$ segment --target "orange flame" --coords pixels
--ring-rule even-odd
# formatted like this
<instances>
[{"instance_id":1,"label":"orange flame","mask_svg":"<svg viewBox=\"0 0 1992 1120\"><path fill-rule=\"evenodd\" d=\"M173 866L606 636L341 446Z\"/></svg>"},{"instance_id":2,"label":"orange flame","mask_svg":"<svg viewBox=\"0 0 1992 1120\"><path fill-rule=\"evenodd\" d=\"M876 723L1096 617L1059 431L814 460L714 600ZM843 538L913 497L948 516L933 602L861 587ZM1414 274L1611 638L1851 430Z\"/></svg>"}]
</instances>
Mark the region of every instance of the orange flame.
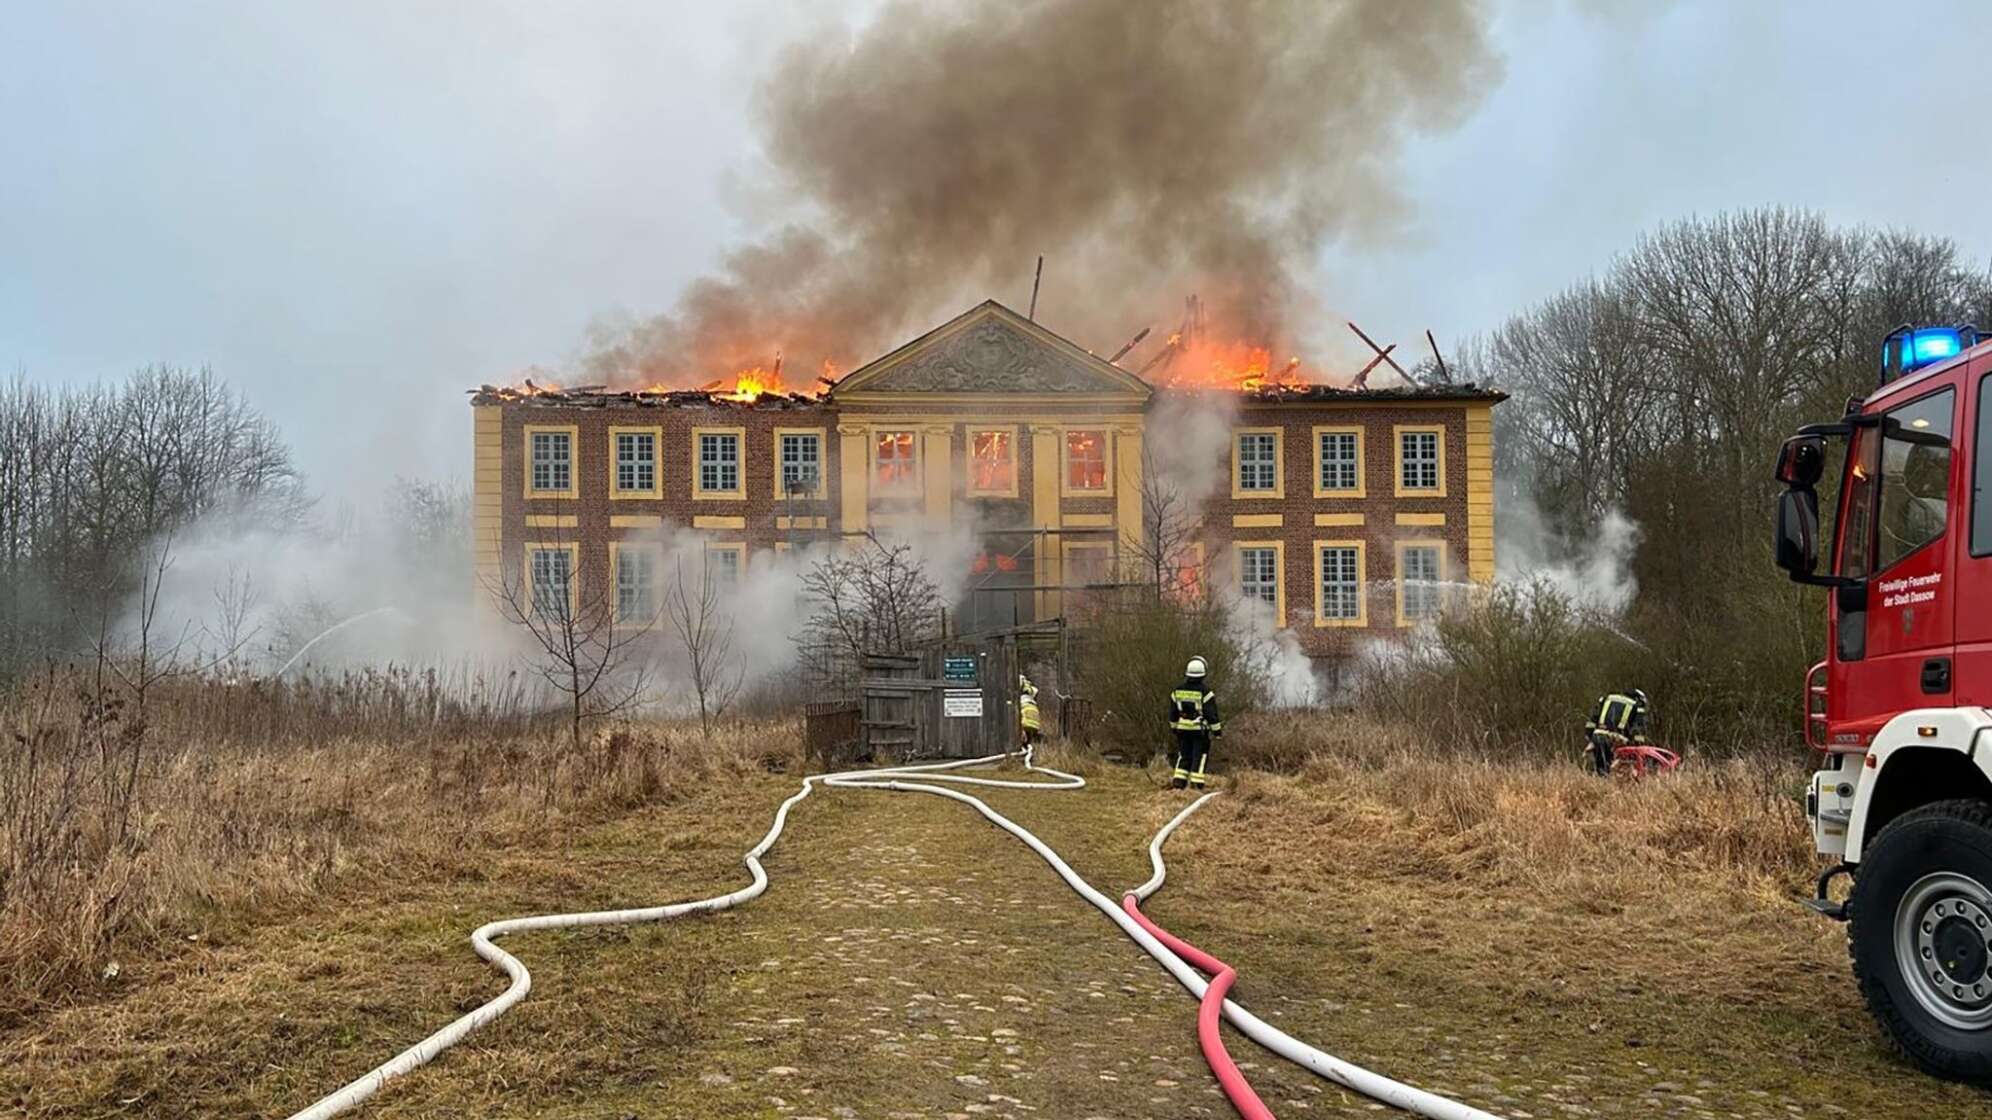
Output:
<instances>
[{"instance_id":1,"label":"orange flame","mask_svg":"<svg viewBox=\"0 0 1992 1120\"><path fill-rule=\"evenodd\" d=\"M1195 336L1185 343L1179 335L1170 337L1167 345L1178 351L1155 371L1154 380L1167 387L1225 389L1253 391L1269 387L1307 384L1300 357L1294 357L1275 367L1269 346L1243 341L1219 342Z\"/></svg>"}]
</instances>

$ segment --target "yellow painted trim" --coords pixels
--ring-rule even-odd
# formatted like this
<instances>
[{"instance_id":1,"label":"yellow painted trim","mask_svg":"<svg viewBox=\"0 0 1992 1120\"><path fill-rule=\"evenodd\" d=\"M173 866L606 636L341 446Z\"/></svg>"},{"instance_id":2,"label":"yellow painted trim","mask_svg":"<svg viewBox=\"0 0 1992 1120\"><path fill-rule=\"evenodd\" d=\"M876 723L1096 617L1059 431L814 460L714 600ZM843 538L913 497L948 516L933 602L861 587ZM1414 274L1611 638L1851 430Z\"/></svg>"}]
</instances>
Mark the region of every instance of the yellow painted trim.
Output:
<instances>
[{"instance_id":1,"label":"yellow painted trim","mask_svg":"<svg viewBox=\"0 0 1992 1120\"><path fill-rule=\"evenodd\" d=\"M577 497L580 474L580 449L578 437L578 425L523 425L522 430L523 496L529 499L573 499ZM566 489L533 489L532 437L538 433L564 433L568 436L569 462L569 484Z\"/></svg>"},{"instance_id":2,"label":"yellow painted trim","mask_svg":"<svg viewBox=\"0 0 1992 1120\"><path fill-rule=\"evenodd\" d=\"M1318 499L1336 498L1359 499L1366 497L1366 440L1364 427L1360 425L1317 425L1312 428L1312 485L1314 497ZM1356 486L1352 489L1325 489L1322 485L1323 458L1321 453L1322 437L1328 434L1352 434L1355 438L1355 464Z\"/></svg>"},{"instance_id":3,"label":"yellow painted trim","mask_svg":"<svg viewBox=\"0 0 1992 1120\"><path fill-rule=\"evenodd\" d=\"M524 519L525 526L529 528L577 528L579 523L578 515L566 514L527 514Z\"/></svg>"},{"instance_id":4,"label":"yellow painted trim","mask_svg":"<svg viewBox=\"0 0 1992 1120\"><path fill-rule=\"evenodd\" d=\"M696 515L693 519L693 528L698 529L729 530L743 530L746 526L746 519L744 515Z\"/></svg>"},{"instance_id":5,"label":"yellow painted trim","mask_svg":"<svg viewBox=\"0 0 1992 1120\"><path fill-rule=\"evenodd\" d=\"M1396 541L1394 545L1394 561L1393 579L1395 594L1396 625L1401 628L1416 625L1415 621L1407 619L1404 612L1404 590L1406 582L1404 575L1404 553L1411 548L1432 548L1438 552L1439 583L1444 583L1448 578L1448 562L1446 541L1434 539L1406 539Z\"/></svg>"},{"instance_id":6,"label":"yellow painted trim","mask_svg":"<svg viewBox=\"0 0 1992 1120\"><path fill-rule=\"evenodd\" d=\"M473 457L472 554L473 602L488 607L487 597L497 586L502 575L502 496L503 455L502 448L503 416L501 408L493 406L473 406Z\"/></svg>"},{"instance_id":7,"label":"yellow painted trim","mask_svg":"<svg viewBox=\"0 0 1992 1120\"><path fill-rule=\"evenodd\" d=\"M579 542L560 542L528 541L521 545L524 565L521 573L528 609L537 611L531 563L533 553L537 551L566 551L569 555L568 611L570 619L574 619L579 612L578 599L581 577Z\"/></svg>"},{"instance_id":8,"label":"yellow painted trim","mask_svg":"<svg viewBox=\"0 0 1992 1120\"><path fill-rule=\"evenodd\" d=\"M1400 512L1395 513L1394 524L1398 526L1410 526L1423 527L1442 526L1446 524L1446 514L1442 512Z\"/></svg>"},{"instance_id":9,"label":"yellow painted trim","mask_svg":"<svg viewBox=\"0 0 1992 1120\"><path fill-rule=\"evenodd\" d=\"M1283 527L1283 514L1277 513L1268 514L1235 514L1232 518L1232 527L1237 528L1272 528Z\"/></svg>"},{"instance_id":10,"label":"yellow painted trim","mask_svg":"<svg viewBox=\"0 0 1992 1120\"><path fill-rule=\"evenodd\" d=\"M1363 512L1348 512L1344 513L1317 513L1313 515L1313 524L1317 527L1340 527L1361 526L1365 524L1366 516Z\"/></svg>"},{"instance_id":11,"label":"yellow painted trim","mask_svg":"<svg viewBox=\"0 0 1992 1120\"><path fill-rule=\"evenodd\" d=\"M1115 456L1116 430L1113 426L1101 423L1062 424L1059 429L1058 452L1060 498L1112 498L1115 492L1116 461ZM1100 433L1105 443L1102 452L1102 488L1096 489L1075 488L1069 485L1071 476L1069 460L1070 438L1073 433Z\"/></svg>"},{"instance_id":12,"label":"yellow painted trim","mask_svg":"<svg viewBox=\"0 0 1992 1120\"><path fill-rule=\"evenodd\" d=\"M952 443L954 427L950 425L926 425L922 430L921 476L923 483L926 513L931 524L944 525L952 521L953 485L952 471L953 465Z\"/></svg>"},{"instance_id":13,"label":"yellow painted trim","mask_svg":"<svg viewBox=\"0 0 1992 1120\"><path fill-rule=\"evenodd\" d=\"M611 515L610 522L612 528L651 528L662 527L662 515L646 514L632 515L628 514Z\"/></svg>"},{"instance_id":14,"label":"yellow painted trim","mask_svg":"<svg viewBox=\"0 0 1992 1120\"><path fill-rule=\"evenodd\" d=\"M824 516L792 517L785 515L778 515L775 520L775 526L778 530L799 529L813 529L820 530L828 528L828 518Z\"/></svg>"},{"instance_id":15,"label":"yellow painted trim","mask_svg":"<svg viewBox=\"0 0 1992 1120\"><path fill-rule=\"evenodd\" d=\"M869 528L869 470L866 450L869 440L867 429L863 425L840 424L838 428L840 488L838 513L841 531L848 534L862 533Z\"/></svg>"},{"instance_id":16,"label":"yellow painted trim","mask_svg":"<svg viewBox=\"0 0 1992 1120\"><path fill-rule=\"evenodd\" d=\"M1063 527L1086 528L1096 528L1111 527L1114 523L1114 515L1105 513L1065 513L1062 518Z\"/></svg>"},{"instance_id":17,"label":"yellow painted trim","mask_svg":"<svg viewBox=\"0 0 1992 1120\"><path fill-rule=\"evenodd\" d=\"M662 497L663 475L663 439L661 426L632 426L612 425L607 430L607 461L608 469L607 492L611 500L656 500ZM618 487L618 460L617 437L623 434L649 435L652 439L652 456L653 484L650 488L625 490Z\"/></svg>"},{"instance_id":18,"label":"yellow painted trim","mask_svg":"<svg viewBox=\"0 0 1992 1120\"><path fill-rule=\"evenodd\" d=\"M609 565L610 609L614 625L619 628L633 630L647 630L655 626L660 611L654 611L651 617L642 621L640 625L633 625L620 614L620 567L622 554L627 551L648 553L658 558L652 574L659 578L662 574L663 550L661 544L645 542L628 542L612 541L608 543ZM654 604L661 603L661 590L653 579L652 594Z\"/></svg>"},{"instance_id":19,"label":"yellow painted trim","mask_svg":"<svg viewBox=\"0 0 1992 1120\"><path fill-rule=\"evenodd\" d=\"M964 447L964 460L965 472L964 493L970 497L997 497L1014 498L1018 496L1021 470L1021 459L1019 441L1019 424L1006 424L973 423L965 426ZM979 488L975 485L976 473L975 445L977 434L999 433L1007 436L1010 459L1010 483L1008 487Z\"/></svg>"},{"instance_id":20,"label":"yellow painted trim","mask_svg":"<svg viewBox=\"0 0 1992 1120\"><path fill-rule=\"evenodd\" d=\"M771 477L772 497L778 500L814 500L826 497L829 460L829 444L826 428L776 427L771 432L773 472ZM790 495L783 487L783 468L782 453L783 436L795 436L814 435L818 440L818 473L815 490Z\"/></svg>"},{"instance_id":21,"label":"yellow painted trim","mask_svg":"<svg viewBox=\"0 0 1992 1120\"><path fill-rule=\"evenodd\" d=\"M920 411L894 412L869 412L847 408L839 413L840 427L858 427L900 430L934 424L959 425L971 423L986 427L1013 423L1025 428L1035 425L1057 426L1065 423L1077 428L1095 428L1105 426L1120 428L1144 423L1144 415L1139 412L1101 413L1089 410L1079 412L1075 410L1040 412L1027 411L980 413L970 409L952 412ZM922 398L920 404L930 403L927 398ZM1010 398L994 398L998 403Z\"/></svg>"},{"instance_id":22,"label":"yellow painted trim","mask_svg":"<svg viewBox=\"0 0 1992 1120\"><path fill-rule=\"evenodd\" d=\"M1063 474L1062 437L1059 427L1052 424L1037 424L1030 427L1033 455L1031 524L1036 528L1055 528L1060 526L1060 497ZM1033 581L1041 587L1057 583L1060 563L1054 549L1034 548ZM1034 594L1034 616L1041 619L1049 617L1047 596L1056 594L1041 591Z\"/></svg>"},{"instance_id":23,"label":"yellow painted trim","mask_svg":"<svg viewBox=\"0 0 1992 1120\"><path fill-rule=\"evenodd\" d=\"M1477 583L1490 583L1495 577L1493 430L1491 405L1468 409L1466 415L1468 567L1468 579Z\"/></svg>"},{"instance_id":24,"label":"yellow painted trim","mask_svg":"<svg viewBox=\"0 0 1992 1120\"><path fill-rule=\"evenodd\" d=\"M694 500L744 500L746 496L747 461L745 431L744 427L693 427L690 433L691 492ZM700 451L702 439L706 435L732 435L735 439L736 487L725 490L709 490L702 487Z\"/></svg>"},{"instance_id":25,"label":"yellow painted trim","mask_svg":"<svg viewBox=\"0 0 1992 1120\"><path fill-rule=\"evenodd\" d=\"M1368 589L1366 556L1367 546L1365 541L1354 539L1314 540L1312 544L1315 610L1314 625L1319 628L1362 628L1368 625L1367 613ZM1352 619L1331 618L1325 615L1325 591L1324 582L1325 552L1330 549L1351 548L1356 552L1357 616Z\"/></svg>"},{"instance_id":26,"label":"yellow painted trim","mask_svg":"<svg viewBox=\"0 0 1992 1120\"><path fill-rule=\"evenodd\" d=\"M1287 597L1285 559L1285 542L1281 540L1241 540L1232 542L1232 590L1242 595L1242 566L1239 554L1246 549L1272 549L1276 555L1276 629L1287 629Z\"/></svg>"},{"instance_id":27,"label":"yellow painted trim","mask_svg":"<svg viewBox=\"0 0 1992 1120\"><path fill-rule=\"evenodd\" d=\"M1245 500L1284 500L1284 429L1277 427L1234 427L1231 431L1230 458L1231 494L1234 499ZM1272 435L1274 439L1275 463L1274 489L1270 490L1246 490L1241 487L1239 446L1242 438L1248 435Z\"/></svg>"},{"instance_id":28,"label":"yellow painted trim","mask_svg":"<svg viewBox=\"0 0 1992 1120\"><path fill-rule=\"evenodd\" d=\"M867 469L871 498L876 499L909 499L922 497L925 451L921 434L921 426L903 422L888 423L882 422L867 426L866 441L868 450ZM879 438L888 435L906 434L912 437L913 461L909 477L913 480L911 485L900 489L888 490L878 484L878 463L877 454Z\"/></svg>"},{"instance_id":29,"label":"yellow painted trim","mask_svg":"<svg viewBox=\"0 0 1992 1120\"><path fill-rule=\"evenodd\" d=\"M1446 441L1447 430L1445 425L1411 424L1407 425L1393 425L1393 476L1394 496L1402 498L1442 498L1447 496L1447 460ZM1406 488L1403 483L1404 467L1403 438L1407 433L1436 433L1438 487L1430 489Z\"/></svg>"},{"instance_id":30,"label":"yellow painted trim","mask_svg":"<svg viewBox=\"0 0 1992 1120\"><path fill-rule=\"evenodd\" d=\"M884 376L909 359L941 345L978 324L992 318L1054 350L1058 350L1094 368L1099 375L1118 388L1087 395L1140 403L1148 399L1153 389L1130 372L1101 359L1059 335L991 299L972 308L848 374L830 396L835 400L882 397L888 400L912 396L923 400L956 395L882 391L862 392L865 385ZM971 397L1003 396L1007 394L972 393L959 395Z\"/></svg>"},{"instance_id":31,"label":"yellow painted trim","mask_svg":"<svg viewBox=\"0 0 1992 1120\"><path fill-rule=\"evenodd\" d=\"M1116 516L1120 530L1119 535L1123 557L1137 554L1143 547L1145 529L1142 511L1144 498L1143 485L1145 431L1137 424L1117 428L1115 468L1117 479Z\"/></svg>"}]
</instances>

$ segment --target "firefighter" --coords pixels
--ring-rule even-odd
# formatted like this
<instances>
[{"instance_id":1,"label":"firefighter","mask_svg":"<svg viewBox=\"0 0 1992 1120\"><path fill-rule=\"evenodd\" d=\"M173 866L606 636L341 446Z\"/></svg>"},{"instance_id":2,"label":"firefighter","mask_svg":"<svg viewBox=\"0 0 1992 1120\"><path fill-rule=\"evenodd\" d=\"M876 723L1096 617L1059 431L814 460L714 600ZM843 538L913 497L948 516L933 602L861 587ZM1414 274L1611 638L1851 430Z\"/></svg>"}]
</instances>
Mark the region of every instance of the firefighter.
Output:
<instances>
[{"instance_id":1,"label":"firefighter","mask_svg":"<svg viewBox=\"0 0 1992 1120\"><path fill-rule=\"evenodd\" d=\"M1221 738L1223 728L1214 693L1205 686L1207 667L1204 657L1199 656L1189 659L1183 681L1170 694L1167 711L1168 723L1176 738L1177 749L1171 787L1179 790L1188 786L1202 790L1206 783L1208 758L1213 739Z\"/></svg>"},{"instance_id":2,"label":"firefighter","mask_svg":"<svg viewBox=\"0 0 1992 1120\"><path fill-rule=\"evenodd\" d=\"M1597 702L1591 717L1586 721L1587 751L1593 769L1601 776L1608 776L1611 771L1616 749L1620 745L1645 743L1649 713L1648 697L1642 690L1635 688L1601 697Z\"/></svg>"},{"instance_id":3,"label":"firefighter","mask_svg":"<svg viewBox=\"0 0 1992 1120\"><path fill-rule=\"evenodd\" d=\"M1038 689L1026 676L1019 674L1019 716L1023 742L1026 747L1034 746L1042 740L1041 718L1037 698Z\"/></svg>"}]
</instances>

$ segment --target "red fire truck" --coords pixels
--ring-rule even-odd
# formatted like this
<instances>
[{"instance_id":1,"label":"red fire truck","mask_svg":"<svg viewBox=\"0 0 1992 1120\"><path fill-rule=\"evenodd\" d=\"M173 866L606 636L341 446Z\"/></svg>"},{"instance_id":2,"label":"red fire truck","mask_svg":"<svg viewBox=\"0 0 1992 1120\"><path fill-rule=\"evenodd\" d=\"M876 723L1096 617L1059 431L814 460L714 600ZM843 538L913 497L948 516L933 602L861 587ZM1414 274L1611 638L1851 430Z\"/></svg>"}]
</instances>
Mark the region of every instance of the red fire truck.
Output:
<instances>
[{"instance_id":1,"label":"red fire truck","mask_svg":"<svg viewBox=\"0 0 1992 1120\"><path fill-rule=\"evenodd\" d=\"M1812 908L1847 924L1854 974L1874 1017L1911 1058L1934 1074L1992 1084L1992 465L1992 346L1969 328L1902 328L1888 335L1880 387L1833 423L1806 426L1781 447L1775 474L1786 487L1776 513L1775 560L1794 580L1828 589L1827 656L1805 680L1806 738L1823 759L1806 798L1818 851L1835 862L1818 879ZM1820 570L1820 485L1833 451L1843 450L1824 574ZM1831 884L1844 875L1853 879L1846 902L1832 902Z\"/></svg>"}]
</instances>

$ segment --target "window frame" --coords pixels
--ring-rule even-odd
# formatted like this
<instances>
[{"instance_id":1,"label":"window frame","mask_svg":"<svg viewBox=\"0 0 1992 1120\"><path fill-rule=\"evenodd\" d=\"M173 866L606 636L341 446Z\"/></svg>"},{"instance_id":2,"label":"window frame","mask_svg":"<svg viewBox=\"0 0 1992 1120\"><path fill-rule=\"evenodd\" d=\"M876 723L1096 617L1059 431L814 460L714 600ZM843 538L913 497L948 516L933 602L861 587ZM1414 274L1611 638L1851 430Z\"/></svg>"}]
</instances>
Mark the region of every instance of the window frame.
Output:
<instances>
[{"instance_id":1,"label":"window frame","mask_svg":"<svg viewBox=\"0 0 1992 1120\"><path fill-rule=\"evenodd\" d=\"M1287 592L1285 574L1285 541L1274 539L1234 540L1231 555L1233 572L1231 582L1232 591L1244 599L1242 553L1248 549L1266 549L1274 552L1275 629L1286 629Z\"/></svg>"},{"instance_id":2,"label":"window frame","mask_svg":"<svg viewBox=\"0 0 1992 1120\"><path fill-rule=\"evenodd\" d=\"M868 493L872 498L907 499L922 497L924 492L924 453L922 433L917 426L879 426L867 430L867 473ZM903 485L890 487L882 485L879 473L879 447L881 439L888 435L905 435L910 437L911 456L907 482Z\"/></svg>"},{"instance_id":3,"label":"window frame","mask_svg":"<svg viewBox=\"0 0 1992 1120\"><path fill-rule=\"evenodd\" d=\"M1957 384L1936 385L1929 391L1885 408L1879 415L1882 423L1871 429L1875 455L1875 470L1872 487L1872 508L1869 512L1868 573L1864 578L1875 580L1929 548L1947 539L1955 524L1953 504L1949 500L1957 464L1957 416L1962 395ZM1886 563L1881 563L1883 547L1882 530L1890 507L1888 485L1890 473L1887 467L1888 437L1887 420L1898 413L1946 394L1951 393L1952 434L1944 438L1950 441L1945 484L1945 522L1943 530Z\"/></svg>"},{"instance_id":4,"label":"window frame","mask_svg":"<svg viewBox=\"0 0 1992 1120\"><path fill-rule=\"evenodd\" d=\"M1429 549L1436 553L1437 561L1437 579L1430 581L1441 586L1448 580L1447 546L1445 540L1432 538L1398 540L1394 546L1394 570L1396 625L1400 628L1408 628L1429 620L1425 618L1413 619L1407 617L1405 610L1405 594L1409 580L1405 576L1406 552L1412 549Z\"/></svg>"},{"instance_id":5,"label":"window frame","mask_svg":"<svg viewBox=\"0 0 1992 1120\"><path fill-rule=\"evenodd\" d=\"M970 424L964 430L964 495L970 497L988 497L1017 498L1019 494L1021 469L1018 425ZM1008 488L983 488L975 485L976 471L975 442L978 435L991 433L1002 434L1008 439L1010 476Z\"/></svg>"},{"instance_id":6,"label":"window frame","mask_svg":"<svg viewBox=\"0 0 1992 1120\"><path fill-rule=\"evenodd\" d=\"M1367 542L1360 539L1317 539L1312 542L1315 597L1315 626L1319 628L1364 628L1368 626L1367 605ZM1326 615L1325 556L1329 550L1352 550L1355 555L1355 593L1356 613L1351 619Z\"/></svg>"},{"instance_id":7,"label":"window frame","mask_svg":"<svg viewBox=\"0 0 1992 1120\"><path fill-rule=\"evenodd\" d=\"M1115 492L1115 432L1111 426L1090 424L1061 425L1059 437L1060 470L1059 479L1061 498L1112 498ZM1096 489L1071 486L1071 435L1082 433L1096 433L1102 437L1102 487Z\"/></svg>"},{"instance_id":8,"label":"window frame","mask_svg":"<svg viewBox=\"0 0 1992 1120\"><path fill-rule=\"evenodd\" d=\"M1394 477L1394 496L1414 498L1443 498L1447 496L1447 426L1443 424L1393 424ZM1435 461L1437 486L1430 488L1405 486L1405 468L1404 439L1405 435L1430 433L1435 436Z\"/></svg>"},{"instance_id":9,"label":"window frame","mask_svg":"<svg viewBox=\"0 0 1992 1120\"><path fill-rule=\"evenodd\" d=\"M1366 442L1364 426L1359 425L1317 425L1312 428L1313 454L1313 496L1318 499L1366 499ZM1322 486L1324 459L1322 452L1323 437L1329 435L1350 435L1354 438L1355 458L1355 485L1347 489L1329 489Z\"/></svg>"},{"instance_id":10,"label":"window frame","mask_svg":"<svg viewBox=\"0 0 1992 1120\"><path fill-rule=\"evenodd\" d=\"M1233 428L1231 434L1231 480L1232 498L1238 500L1284 500L1284 429L1277 426ZM1242 442L1246 436L1270 436L1272 440L1273 458L1273 486L1269 489L1245 489L1242 483Z\"/></svg>"},{"instance_id":11,"label":"window frame","mask_svg":"<svg viewBox=\"0 0 1992 1120\"><path fill-rule=\"evenodd\" d=\"M661 544L637 541L611 541L608 546L609 554L609 578L612 591L611 616L614 625L623 629L646 630L653 628L662 614L660 581L662 576L663 549ZM624 617L622 606L622 560L625 554L649 555L653 560L651 591L653 610L648 618L635 623Z\"/></svg>"},{"instance_id":12,"label":"window frame","mask_svg":"<svg viewBox=\"0 0 1992 1120\"><path fill-rule=\"evenodd\" d=\"M578 425L522 424L523 496L528 499L572 500L578 497L579 479L580 475ZM567 439L568 457L567 486L563 489L537 489L534 485L534 437L539 434L564 434Z\"/></svg>"},{"instance_id":13,"label":"window frame","mask_svg":"<svg viewBox=\"0 0 1992 1120\"><path fill-rule=\"evenodd\" d=\"M1105 582L1112 583L1115 571L1115 543L1111 540L1072 540L1060 539L1060 586L1070 590L1084 589L1070 582L1069 575L1074 554L1095 551L1104 554Z\"/></svg>"},{"instance_id":14,"label":"window frame","mask_svg":"<svg viewBox=\"0 0 1992 1120\"><path fill-rule=\"evenodd\" d=\"M744 500L746 496L746 433L744 427L693 427L690 434L691 492L694 500ZM702 447L705 436L731 436L734 440L735 485L730 489L709 489L704 486Z\"/></svg>"},{"instance_id":15,"label":"window frame","mask_svg":"<svg viewBox=\"0 0 1992 1120\"><path fill-rule=\"evenodd\" d=\"M540 618L538 587L533 567L534 554L540 552L565 552L568 557L567 585L568 609L567 620L576 620L579 610L580 546L578 541L526 541L521 544L523 564L522 572L529 613L534 618Z\"/></svg>"},{"instance_id":16,"label":"window frame","mask_svg":"<svg viewBox=\"0 0 1992 1120\"><path fill-rule=\"evenodd\" d=\"M611 500L660 500L663 493L663 440L661 427L651 426L610 425L607 430L608 462L608 493ZM648 488L623 489L620 485L620 464L619 437L625 435L646 435L652 438L651 455L652 485Z\"/></svg>"},{"instance_id":17,"label":"window frame","mask_svg":"<svg viewBox=\"0 0 1992 1120\"><path fill-rule=\"evenodd\" d=\"M733 582L727 589L728 593L736 593L746 578L748 567L748 545L742 541L708 541L703 544L702 554L704 567L701 578L708 579L712 578L713 566L711 558L714 554L729 553L736 557Z\"/></svg>"},{"instance_id":18,"label":"window frame","mask_svg":"<svg viewBox=\"0 0 1992 1120\"><path fill-rule=\"evenodd\" d=\"M825 497L828 492L827 472L829 466L827 432L826 428L777 427L772 430L773 473L772 477L773 497L778 500L788 500L791 496L784 486L784 442L787 437L811 436L815 438L817 447L817 474L815 487L811 491L794 493L793 497L799 500L817 500Z\"/></svg>"},{"instance_id":19,"label":"window frame","mask_svg":"<svg viewBox=\"0 0 1992 1120\"><path fill-rule=\"evenodd\" d=\"M1967 553L1972 558L1992 557L1992 372L1979 374L1977 398L1974 403L1974 424L1970 454L1972 459L1971 507L1968 512ZM1988 529L1981 543L1979 529L1979 512L1981 503L1986 503Z\"/></svg>"}]
</instances>

